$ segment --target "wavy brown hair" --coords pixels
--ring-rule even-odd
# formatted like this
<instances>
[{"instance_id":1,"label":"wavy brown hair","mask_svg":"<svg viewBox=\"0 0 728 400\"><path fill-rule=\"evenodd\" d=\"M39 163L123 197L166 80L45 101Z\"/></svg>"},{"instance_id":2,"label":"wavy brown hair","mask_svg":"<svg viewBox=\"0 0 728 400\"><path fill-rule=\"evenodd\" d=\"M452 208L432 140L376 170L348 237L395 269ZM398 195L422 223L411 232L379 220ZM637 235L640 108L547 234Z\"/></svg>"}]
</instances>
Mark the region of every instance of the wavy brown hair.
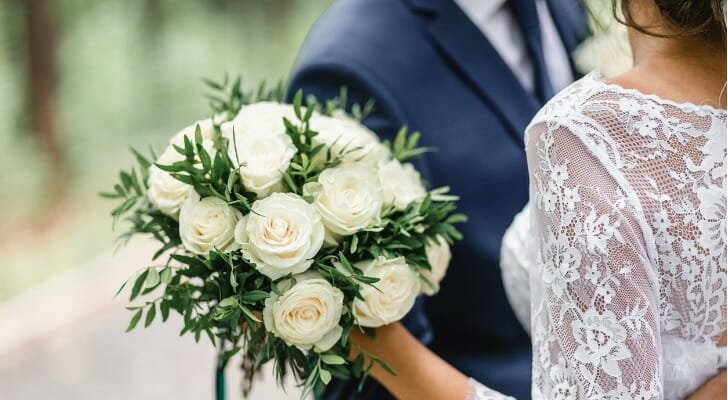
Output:
<instances>
[{"instance_id":1,"label":"wavy brown hair","mask_svg":"<svg viewBox=\"0 0 728 400\"><path fill-rule=\"evenodd\" d=\"M669 34L659 33L651 31L649 27L640 26L633 17L631 5L635 2L631 0L612 0L612 7L615 17L624 25L646 34L661 37L688 37L703 38L711 40L720 40L725 47L726 41L726 25L723 6L724 0L639 0L642 1L653 1L660 13L663 24Z\"/></svg>"}]
</instances>

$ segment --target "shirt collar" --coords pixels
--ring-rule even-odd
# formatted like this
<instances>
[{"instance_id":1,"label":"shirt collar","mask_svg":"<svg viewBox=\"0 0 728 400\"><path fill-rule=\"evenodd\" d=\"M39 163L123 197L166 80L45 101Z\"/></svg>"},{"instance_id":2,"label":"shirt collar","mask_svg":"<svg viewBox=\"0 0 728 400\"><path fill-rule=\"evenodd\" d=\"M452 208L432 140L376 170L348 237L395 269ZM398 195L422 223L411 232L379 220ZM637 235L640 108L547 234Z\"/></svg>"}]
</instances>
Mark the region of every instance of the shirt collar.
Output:
<instances>
[{"instance_id":1,"label":"shirt collar","mask_svg":"<svg viewBox=\"0 0 728 400\"><path fill-rule=\"evenodd\" d=\"M454 0L455 2L471 20L478 21L486 20L497 12L508 0Z\"/></svg>"}]
</instances>

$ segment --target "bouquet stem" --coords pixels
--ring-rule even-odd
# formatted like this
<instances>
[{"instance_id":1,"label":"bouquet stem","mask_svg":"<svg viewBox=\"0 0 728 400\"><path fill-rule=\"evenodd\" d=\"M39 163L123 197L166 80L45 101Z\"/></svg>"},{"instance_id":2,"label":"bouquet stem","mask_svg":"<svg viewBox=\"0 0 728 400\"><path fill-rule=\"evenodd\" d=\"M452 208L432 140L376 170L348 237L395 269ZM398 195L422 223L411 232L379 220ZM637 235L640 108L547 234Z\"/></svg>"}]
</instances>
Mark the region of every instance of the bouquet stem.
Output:
<instances>
[{"instance_id":1,"label":"bouquet stem","mask_svg":"<svg viewBox=\"0 0 728 400\"><path fill-rule=\"evenodd\" d=\"M216 384L215 389L215 400L225 400L226 398L225 368L227 364L227 360L225 356L225 348L224 341L220 340L218 351L216 367L216 374L215 380Z\"/></svg>"}]
</instances>

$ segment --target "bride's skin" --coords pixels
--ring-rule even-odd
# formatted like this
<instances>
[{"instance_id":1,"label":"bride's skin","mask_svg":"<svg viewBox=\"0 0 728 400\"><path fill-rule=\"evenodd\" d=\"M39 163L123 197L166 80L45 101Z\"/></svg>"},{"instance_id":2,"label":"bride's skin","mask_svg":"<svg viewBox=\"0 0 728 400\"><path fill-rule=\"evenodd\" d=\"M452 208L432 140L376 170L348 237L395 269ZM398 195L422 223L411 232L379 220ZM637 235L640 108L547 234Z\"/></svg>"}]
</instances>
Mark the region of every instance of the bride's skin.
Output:
<instances>
[{"instance_id":1,"label":"bride's skin","mask_svg":"<svg viewBox=\"0 0 728 400\"><path fill-rule=\"evenodd\" d=\"M634 56L634 68L610 81L614 84L677 102L686 102L709 105L718 108L726 109L726 47L718 40L713 42L702 39L672 38L668 39L651 36L630 29L630 40ZM376 364L370 374L399 399L408 400L413 399L465 400L469 389L468 378L421 344L400 324L400 323L378 328L375 341L354 329L351 334L353 355L359 352L357 347L382 358L398 373L393 377ZM690 396L688 400L726 398L726 372L724 370ZM660 27L659 18L653 2L635 2L633 13L637 25L647 27ZM725 332L717 344L726 346ZM649 28L651 32L666 32L656 28Z\"/></svg>"},{"instance_id":2,"label":"bride's skin","mask_svg":"<svg viewBox=\"0 0 728 400\"><path fill-rule=\"evenodd\" d=\"M630 44L633 50L634 68L610 80L610 82L626 88L636 89L643 93L656 95L661 98L683 103L705 104L717 108L726 109L726 45L718 38L708 39L700 37L678 38L661 38L647 35L630 28L629 33ZM661 26L659 12L652 1L634 2L634 18L637 25L645 27L651 32L662 34L669 33Z\"/></svg>"}]
</instances>

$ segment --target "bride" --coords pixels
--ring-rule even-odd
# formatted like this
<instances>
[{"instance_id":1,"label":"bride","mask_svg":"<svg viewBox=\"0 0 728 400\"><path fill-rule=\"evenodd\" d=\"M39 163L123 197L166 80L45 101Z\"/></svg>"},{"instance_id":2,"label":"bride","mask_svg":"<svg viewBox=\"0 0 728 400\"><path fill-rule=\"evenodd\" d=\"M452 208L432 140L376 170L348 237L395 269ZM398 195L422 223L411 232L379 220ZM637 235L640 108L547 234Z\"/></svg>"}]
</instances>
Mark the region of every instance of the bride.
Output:
<instances>
[{"instance_id":1,"label":"bride","mask_svg":"<svg viewBox=\"0 0 728 400\"><path fill-rule=\"evenodd\" d=\"M726 315L726 33L723 1L717 0L621 0L636 67L608 82L593 72L564 90L541 109L527 129L525 142L531 178L530 205L516 220L504 238L502 267L510 300L531 335L533 344L532 397L552 399L682 399L694 392L693 399L725 395L725 347ZM467 378L421 345L398 323L378 329L376 340L355 332L352 337L357 348L383 357L399 374L395 377L375 366L371 374L400 399L509 399Z\"/></svg>"}]
</instances>

